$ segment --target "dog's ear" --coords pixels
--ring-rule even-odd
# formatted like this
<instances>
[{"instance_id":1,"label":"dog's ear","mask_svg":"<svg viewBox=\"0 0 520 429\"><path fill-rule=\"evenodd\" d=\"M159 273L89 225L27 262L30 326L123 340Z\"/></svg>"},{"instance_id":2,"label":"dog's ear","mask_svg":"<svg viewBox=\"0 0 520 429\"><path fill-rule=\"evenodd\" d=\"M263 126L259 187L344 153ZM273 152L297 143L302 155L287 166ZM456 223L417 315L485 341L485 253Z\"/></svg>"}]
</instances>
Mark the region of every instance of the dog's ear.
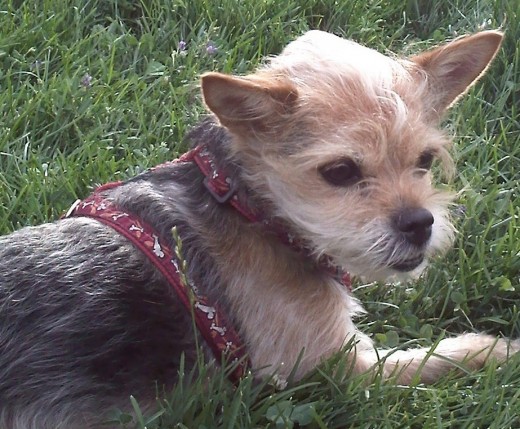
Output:
<instances>
[{"instance_id":1,"label":"dog's ear","mask_svg":"<svg viewBox=\"0 0 520 429\"><path fill-rule=\"evenodd\" d=\"M497 53L503 39L503 33L490 30L459 38L442 46L425 52L410 58L426 72L429 86L429 92L430 104L433 108L436 116L440 117L444 111L452 105L482 76Z\"/></svg>"},{"instance_id":2,"label":"dog's ear","mask_svg":"<svg viewBox=\"0 0 520 429\"><path fill-rule=\"evenodd\" d=\"M213 72L202 75L201 83L204 100L209 109L217 116L222 125L237 133L262 132L270 130L281 124L284 116L288 115L294 110L298 96L296 88L288 80L278 79L266 79L254 76L244 77L236 77Z\"/></svg>"}]
</instances>

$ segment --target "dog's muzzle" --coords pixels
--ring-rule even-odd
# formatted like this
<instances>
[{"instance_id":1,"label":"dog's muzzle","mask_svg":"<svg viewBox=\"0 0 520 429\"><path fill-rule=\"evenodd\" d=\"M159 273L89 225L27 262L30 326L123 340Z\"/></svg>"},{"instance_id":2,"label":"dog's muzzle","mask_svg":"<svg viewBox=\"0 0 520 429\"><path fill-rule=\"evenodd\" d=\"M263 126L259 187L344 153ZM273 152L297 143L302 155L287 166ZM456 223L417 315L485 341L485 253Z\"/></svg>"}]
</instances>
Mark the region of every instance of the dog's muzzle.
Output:
<instances>
[{"instance_id":1,"label":"dog's muzzle","mask_svg":"<svg viewBox=\"0 0 520 429\"><path fill-rule=\"evenodd\" d=\"M405 272L411 271L418 267L424 260L425 257L424 250L430 239L432 234L432 226L434 222L433 214L428 210L424 208L415 208L407 207L402 209L393 216L391 220L394 230L398 237L399 245L406 249L410 256L398 258L394 261L390 261L389 265L394 269L398 271Z\"/></svg>"},{"instance_id":2,"label":"dog's muzzle","mask_svg":"<svg viewBox=\"0 0 520 429\"><path fill-rule=\"evenodd\" d=\"M425 246L428 242L431 236L432 230L432 226L434 222L434 218L432 214L429 210L422 208L405 208L398 212L392 219L393 225L397 232L409 243L416 246L421 247Z\"/></svg>"}]
</instances>

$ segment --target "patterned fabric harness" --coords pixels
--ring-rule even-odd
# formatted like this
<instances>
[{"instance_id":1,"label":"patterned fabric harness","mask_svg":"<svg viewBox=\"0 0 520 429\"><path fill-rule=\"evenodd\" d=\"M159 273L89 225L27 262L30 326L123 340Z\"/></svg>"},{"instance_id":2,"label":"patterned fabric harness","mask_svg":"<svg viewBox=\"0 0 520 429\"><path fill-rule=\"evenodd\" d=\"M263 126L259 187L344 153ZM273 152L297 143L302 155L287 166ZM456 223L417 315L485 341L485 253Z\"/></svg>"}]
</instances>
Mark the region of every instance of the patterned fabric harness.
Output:
<instances>
[{"instance_id":1,"label":"patterned fabric harness","mask_svg":"<svg viewBox=\"0 0 520 429\"><path fill-rule=\"evenodd\" d=\"M124 182L114 182L100 186L86 199L76 201L64 217L80 216L93 218L112 228L125 237L137 248L143 252L167 280L185 307L192 315L199 331L213 353L217 361L232 363L229 379L236 383L244 374L249 365L245 348L238 334L222 310L205 296L200 291L185 275L177 249L171 249L153 228L132 214L122 210L102 195L103 191L120 186ZM262 224L269 232L274 234L285 244L306 257L311 257L311 252L304 243L289 233L283 224L276 220L264 216L259 210L252 207L244 197L239 196L232 178L222 169L218 168L212 153L202 144L196 147L175 160L158 166L152 170L179 163L192 162L196 164L204 176L204 185L213 198L221 204L230 204L250 222ZM318 259L318 265L341 283L350 291L351 283L349 274L334 266L327 256Z\"/></svg>"}]
</instances>

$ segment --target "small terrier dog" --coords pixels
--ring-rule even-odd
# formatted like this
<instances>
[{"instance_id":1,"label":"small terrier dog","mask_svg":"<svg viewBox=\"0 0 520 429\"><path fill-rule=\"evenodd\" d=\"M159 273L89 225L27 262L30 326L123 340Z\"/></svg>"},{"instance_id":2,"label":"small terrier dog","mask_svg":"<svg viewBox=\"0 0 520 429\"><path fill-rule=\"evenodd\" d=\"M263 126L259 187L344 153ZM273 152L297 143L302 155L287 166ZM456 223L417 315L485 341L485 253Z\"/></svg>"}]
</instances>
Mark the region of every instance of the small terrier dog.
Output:
<instances>
[{"instance_id":1,"label":"small terrier dog","mask_svg":"<svg viewBox=\"0 0 520 429\"><path fill-rule=\"evenodd\" d=\"M492 359L501 363L520 349L520 343L476 333L441 340L432 354L430 349L376 350L369 338L357 330L352 319L363 309L337 271L373 281L417 276L431 257L449 248L454 232L448 215L451 196L432 187L430 167L435 158L450 166L449 139L438 127L443 114L485 71L503 41L500 31L485 31L459 39L407 59L390 58L358 44L324 32L310 31L290 44L255 73L241 78L211 72L202 76L202 96L212 115L188 135L195 147L210 159L195 162L193 156L163 165L117 185L101 187L96 193L103 201L96 210L109 205L121 210L111 218L134 216L153 228L151 250L162 259L168 249L177 255L182 241L183 284L208 300L194 303L212 321L209 329L224 334L226 329L213 324L217 305L239 336L254 375L287 377L297 362L296 380L349 343L353 346L345 356L354 374L379 371L403 384L415 379L429 384L459 365L476 370ZM0 238L0 427L6 429L99 428L106 416L102 411L125 406L130 393L143 405L153 406L157 384L166 388L175 384L182 355L188 367L195 365L197 351L192 314L172 288L164 272L118 229L87 216L69 216L55 222L23 229ZM224 170L226 175L224 196L210 185ZM141 234L145 228L132 224L129 228Z\"/></svg>"}]
</instances>

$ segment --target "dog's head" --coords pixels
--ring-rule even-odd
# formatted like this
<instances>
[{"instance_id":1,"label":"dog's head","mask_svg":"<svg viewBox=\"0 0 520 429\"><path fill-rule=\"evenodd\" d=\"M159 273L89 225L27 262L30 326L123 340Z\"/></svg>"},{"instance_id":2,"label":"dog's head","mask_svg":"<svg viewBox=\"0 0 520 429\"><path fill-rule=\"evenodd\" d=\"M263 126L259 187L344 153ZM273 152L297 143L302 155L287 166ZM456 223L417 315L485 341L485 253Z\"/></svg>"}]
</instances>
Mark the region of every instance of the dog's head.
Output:
<instances>
[{"instance_id":1,"label":"dog's head","mask_svg":"<svg viewBox=\"0 0 520 429\"><path fill-rule=\"evenodd\" d=\"M384 279L400 273L418 274L431 256L447 248L452 241L453 229L449 219L450 194L436 190L432 184L431 165L436 159L449 170L451 161L447 151L450 141L438 127L443 114L484 72L496 53L503 35L495 31L487 31L459 39L408 59L395 59L347 40L319 31L311 31L289 44L283 52L254 74L244 77L235 77L214 73L203 75L202 88L206 104L233 136L232 151L243 166L245 181L271 205L275 214L290 223L297 233L310 242L318 255L327 254L338 264L353 273L371 279Z\"/></svg>"}]
</instances>

